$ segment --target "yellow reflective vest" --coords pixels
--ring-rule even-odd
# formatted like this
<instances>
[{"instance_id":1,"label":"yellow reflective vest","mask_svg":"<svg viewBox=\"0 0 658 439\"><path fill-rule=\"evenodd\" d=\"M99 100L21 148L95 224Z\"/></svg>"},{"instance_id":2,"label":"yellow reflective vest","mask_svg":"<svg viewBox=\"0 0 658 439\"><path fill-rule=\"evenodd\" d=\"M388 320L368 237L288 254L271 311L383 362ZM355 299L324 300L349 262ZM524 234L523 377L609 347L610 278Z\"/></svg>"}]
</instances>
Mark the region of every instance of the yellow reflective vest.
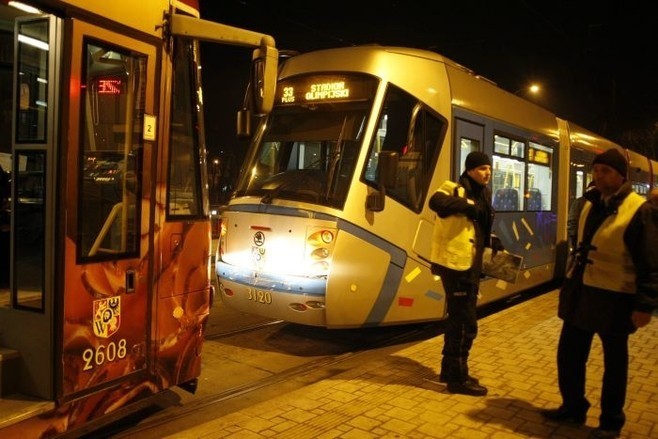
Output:
<instances>
[{"instance_id":1,"label":"yellow reflective vest","mask_svg":"<svg viewBox=\"0 0 658 439\"><path fill-rule=\"evenodd\" d=\"M437 217L434 226L431 253L431 262L454 270L463 271L468 270L473 264L475 253L475 227L472 220L464 215L452 215L445 218ZM465 198L465 189L456 183L448 180L443 183L437 191L442 192L450 196L459 196Z\"/></svg>"},{"instance_id":2,"label":"yellow reflective vest","mask_svg":"<svg viewBox=\"0 0 658 439\"><path fill-rule=\"evenodd\" d=\"M598 288L612 291L632 294L636 293L636 271L630 254L624 242L624 234L630 222L643 203L647 200L638 194L631 192L620 204L616 213L607 217L596 231L591 241L592 249L587 253L587 258L591 263L586 264L583 276L583 284ZM579 220L578 237L578 242L582 242L586 219L592 207L592 203L587 201L583 207Z\"/></svg>"}]
</instances>

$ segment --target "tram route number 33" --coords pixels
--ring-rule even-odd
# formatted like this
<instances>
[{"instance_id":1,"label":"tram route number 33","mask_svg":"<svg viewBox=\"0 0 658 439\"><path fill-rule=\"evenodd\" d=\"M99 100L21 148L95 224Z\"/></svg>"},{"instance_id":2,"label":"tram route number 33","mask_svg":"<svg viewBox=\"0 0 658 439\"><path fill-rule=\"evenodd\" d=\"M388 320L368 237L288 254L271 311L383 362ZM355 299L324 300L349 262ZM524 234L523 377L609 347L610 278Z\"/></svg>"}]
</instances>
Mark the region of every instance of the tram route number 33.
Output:
<instances>
[{"instance_id":1,"label":"tram route number 33","mask_svg":"<svg viewBox=\"0 0 658 439\"><path fill-rule=\"evenodd\" d=\"M270 292L258 289L249 288L248 291L247 300L262 304L266 304L268 305L272 303L272 296Z\"/></svg>"},{"instance_id":2,"label":"tram route number 33","mask_svg":"<svg viewBox=\"0 0 658 439\"><path fill-rule=\"evenodd\" d=\"M93 348L85 349L82 353L82 357L84 361L84 366L83 370L87 371L92 369L96 366L100 366L106 362L112 362L116 360L125 358L127 354L127 343L126 339L120 339L117 343L113 341L106 345L100 345Z\"/></svg>"}]
</instances>

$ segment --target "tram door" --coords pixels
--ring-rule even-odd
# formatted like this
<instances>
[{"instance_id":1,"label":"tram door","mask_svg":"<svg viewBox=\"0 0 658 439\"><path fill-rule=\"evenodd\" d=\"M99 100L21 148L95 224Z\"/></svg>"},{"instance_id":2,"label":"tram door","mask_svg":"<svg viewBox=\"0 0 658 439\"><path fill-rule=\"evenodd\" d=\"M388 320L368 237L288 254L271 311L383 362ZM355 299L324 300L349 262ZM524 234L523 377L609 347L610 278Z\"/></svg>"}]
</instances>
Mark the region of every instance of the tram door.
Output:
<instances>
[{"instance_id":1,"label":"tram door","mask_svg":"<svg viewBox=\"0 0 658 439\"><path fill-rule=\"evenodd\" d=\"M15 391L47 400L73 398L80 392L88 393L101 386L110 386L147 368L150 315L149 300L153 218L151 199L153 151L156 138L154 131L156 46L76 20L64 20L48 15L19 15L9 8L0 5L0 72L4 81L0 89L3 117L11 113L11 132L0 135L0 190L2 195L0 239L0 347L18 351L20 368Z\"/></svg>"},{"instance_id":2,"label":"tram door","mask_svg":"<svg viewBox=\"0 0 658 439\"><path fill-rule=\"evenodd\" d=\"M71 78L64 112L66 125L61 169L66 189L61 202L65 207L61 219L64 224L62 302L63 334L60 349L59 397L67 399L77 393L114 385L121 379L139 378L148 367L152 254L152 229L156 228L151 201L152 167L156 136L154 131L156 46L76 20L68 23L71 27L70 67Z\"/></svg>"},{"instance_id":3,"label":"tram door","mask_svg":"<svg viewBox=\"0 0 658 439\"><path fill-rule=\"evenodd\" d=\"M2 5L0 11L1 33L0 65L3 72L0 99L2 105L3 131L0 135L0 183L2 194L2 204L0 233L0 347L9 348L20 353L18 375L9 377L14 391L46 399L53 398L53 388L55 296L53 263L54 259L55 187L56 141L59 132L57 124L58 86L61 48L60 41L62 21L54 17L39 15L29 16Z\"/></svg>"}]
</instances>

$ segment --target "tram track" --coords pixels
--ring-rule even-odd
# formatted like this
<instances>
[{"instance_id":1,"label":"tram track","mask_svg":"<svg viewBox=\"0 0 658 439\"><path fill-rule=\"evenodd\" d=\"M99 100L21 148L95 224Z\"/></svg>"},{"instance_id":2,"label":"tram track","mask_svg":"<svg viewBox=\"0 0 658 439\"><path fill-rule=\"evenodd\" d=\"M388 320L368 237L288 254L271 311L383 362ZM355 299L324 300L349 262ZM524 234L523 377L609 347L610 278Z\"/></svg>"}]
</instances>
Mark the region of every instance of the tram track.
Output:
<instances>
[{"instance_id":1,"label":"tram track","mask_svg":"<svg viewBox=\"0 0 658 439\"><path fill-rule=\"evenodd\" d=\"M257 392L261 392L259 399L266 399L269 392L263 392L264 389L273 388L280 389L285 382L285 391L289 392L339 374L347 370L347 366L343 367L336 367L358 359L380 349L395 348L402 344L433 337L440 333L440 323L430 323L397 328L378 328L388 333L369 344L364 344L363 338L348 351L336 354L326 355L287 369L264 378L247 382L224 391L200 397L191 398L183 405L167 407L155 413L151 412L148 417L127 428L118 423L114 432L108 427L104 433L104 438L129 438L138 437L142 439L161 437L167 425L172 425L203 412L211 412L215 415L219 412L230 412L230 407L235 407L241 404L232 402L243 397L252 401ZM243 334L286 324L276 321L251 326L233 331L218 333L209 338L213 340L224 339L237 334Z\"/></svg>"},{"instance_id":2,"label":"tram track","mask_svg":"<svg viewBox=\"0 0 658 439\"><path fill-rule=\"evenodd\" d=\"M218 340L241 334L257 331L264 328L275 326L281 326L287 323L282 320L275 320L273 321L268 321L247 326L227 331L223 331L218 333L210 334L205 337L205 340Z\"/></svg>"},{"instance_id":3,"label":"tram track","mask_svg":"<svg viewBox=\"0 0 658 439\"><path fill-rule=\"evenodd\" d=\"M209 421L216 417L233 412L259 401L264 401L346 372L352 363L370 361L373 356L388 355L404 344L435 337L443 333L444 322L421 323L413 325L359 329L331 329L307 327L278 320L253 323L230 330L217 330L206 337L207 345L215 344L226 350L238 348L248 349L244 365L230 365L236 356L217 357L203 367L206 372L220 370L227 379L235 372L255 364L259 367L253 374L243 374L245 379L238 384L221 390L192 396L178 389L169 391L155 398L153 406L105 428L101 435L95 434L93 438L133 438L148 439L171 435L190 427ZM494 306L489 305L479 310L480 317L498 312L549 290L543 288L520 295L509 301L501 301ZM302 363L273 372L274 367L267 364L279 361L287 355L295 358L289 363ZM257 373L268 373L266 377L251 379ZM207 388L212 382L201 382L200 387ZM256 351L261 357L252 357ZM294 349L293 345L302 347ZM238 356L244 352L237 351Z\"/></svg>"}]
</instances>

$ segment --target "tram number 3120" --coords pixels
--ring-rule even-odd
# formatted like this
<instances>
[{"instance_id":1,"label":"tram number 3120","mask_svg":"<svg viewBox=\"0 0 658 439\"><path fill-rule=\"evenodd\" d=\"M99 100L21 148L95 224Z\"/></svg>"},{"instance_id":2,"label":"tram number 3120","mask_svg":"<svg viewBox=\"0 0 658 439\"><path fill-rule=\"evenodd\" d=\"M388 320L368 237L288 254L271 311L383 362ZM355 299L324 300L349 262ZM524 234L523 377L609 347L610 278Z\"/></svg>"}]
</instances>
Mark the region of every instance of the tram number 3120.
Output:
<instances>
[{"instance_id":1,"label":"tram number 3120","mask_svg":"<svg viewBox=\"0 0 658 439\"><path fill-rule=\"evenodd\" d=\"M117 342L111 342L107 345L99 345L94 349L90 348L83 350L82 357L85 363L83 371L92 370L95 366L100 366L107 361L112 362L116 360L125 358L127 354L127 343L126 339L122 339Z\"/></svg>"},{"instance_id":2,"label":"tram number 3120","mask_svg":"<svg viewBox=\"0 0 658 439\"><path fill-rule=\"evenodd\" d=\"M257 303L270 305L272 302L272 296L270 292L257 289L253 289L249 288L248 291L248 300L253 301Z\"/></svg>"}]
</instances>

